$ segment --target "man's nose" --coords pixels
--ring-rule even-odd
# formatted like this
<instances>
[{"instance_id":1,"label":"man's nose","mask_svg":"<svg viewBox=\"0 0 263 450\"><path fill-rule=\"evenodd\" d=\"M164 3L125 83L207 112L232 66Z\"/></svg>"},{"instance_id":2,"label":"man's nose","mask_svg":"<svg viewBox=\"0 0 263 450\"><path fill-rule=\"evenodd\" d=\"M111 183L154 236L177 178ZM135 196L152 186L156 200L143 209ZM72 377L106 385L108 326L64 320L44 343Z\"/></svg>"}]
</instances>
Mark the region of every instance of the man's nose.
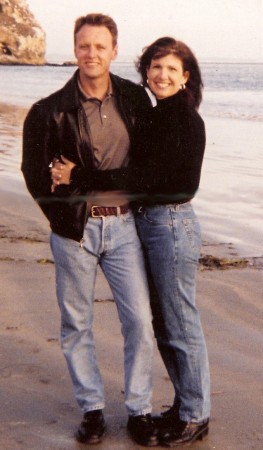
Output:
<instances>
[{"instance_id":1,"label":"man's nose","mask_svg":"<svg viewBox=\"0 0 263 450\"><path fill-rule=\"evenodd\" d=\"M87 55L91 58L95 56L95 47L93 46L89 46L87 49Z\"/></svg>"}]
</instances>

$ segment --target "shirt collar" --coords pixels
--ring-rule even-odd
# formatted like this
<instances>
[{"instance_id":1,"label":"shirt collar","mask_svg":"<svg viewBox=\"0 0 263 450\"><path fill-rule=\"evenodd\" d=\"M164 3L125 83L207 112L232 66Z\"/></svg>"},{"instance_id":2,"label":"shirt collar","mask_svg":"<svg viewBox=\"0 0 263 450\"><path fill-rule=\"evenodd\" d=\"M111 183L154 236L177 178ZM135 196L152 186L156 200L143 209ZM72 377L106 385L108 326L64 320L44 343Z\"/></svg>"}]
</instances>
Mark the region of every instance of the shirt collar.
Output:
<instances>
[{"instance_id":1,"label":"shirt collar","mask_svg":"<svg viewBox=\"0 0 263 450\"><path fill-rule=\"evenodd\" d=\"M94 100L101 101L95 97L92 97L87 94L82 87L78 76L77 81L81 101L89 101ZM114 95L112 83L111 79L109 77L109 84L105 99L106 98L108 98Z\"/></svg>"}]
</instances>

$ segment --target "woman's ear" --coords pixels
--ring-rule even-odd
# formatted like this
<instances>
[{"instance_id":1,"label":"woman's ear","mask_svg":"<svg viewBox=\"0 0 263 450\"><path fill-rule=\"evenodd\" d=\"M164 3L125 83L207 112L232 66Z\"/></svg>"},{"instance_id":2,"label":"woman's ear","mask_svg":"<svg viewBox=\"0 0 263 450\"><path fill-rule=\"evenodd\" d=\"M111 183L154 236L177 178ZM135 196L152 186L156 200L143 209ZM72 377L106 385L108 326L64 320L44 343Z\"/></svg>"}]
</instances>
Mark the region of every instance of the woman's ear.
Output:
<instances>
[{"instance_id":1,"label":"woman's ear","mask_svg":"<svg viewBox=\"0 0 263 450\"><path fill-rule=\"evenodd\" d=\"M186 84L189 79L190 75L190 72L189 71L185 71L183 74L183 83Z\"/></svg>"}]
</instances>

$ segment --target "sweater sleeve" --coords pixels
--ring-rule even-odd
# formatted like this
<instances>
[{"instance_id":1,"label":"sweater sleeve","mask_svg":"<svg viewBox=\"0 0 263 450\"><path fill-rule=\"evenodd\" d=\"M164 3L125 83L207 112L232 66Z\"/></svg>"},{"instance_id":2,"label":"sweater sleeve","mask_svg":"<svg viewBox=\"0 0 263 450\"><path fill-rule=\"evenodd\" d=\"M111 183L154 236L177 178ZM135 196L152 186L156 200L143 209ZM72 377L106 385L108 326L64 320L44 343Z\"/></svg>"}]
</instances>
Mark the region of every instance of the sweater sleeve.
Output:
<instances>
[{"instance_id":1,"label":"sweater sleeve","mask_svg":"<svg viewBox=\"0 0 263 450\"><path fill-rule=\"evenodd\" d=\"M205 147L205 129L204 122L196 111L182 111L178 116L178 120L174 120L172 115L162 116L159 122L155 124L145 142L142 134L140 135L133 155L134 173L136 176L134 178L136 191L151 197L152 201L160 199L165 200L165 196L172 201L176 202L193 198L199 186L203 158Z\"/></svg>"},{"instance_id":2,"label":"sweater sleeve","mask_svg":"<svg viewBox=\"0 0 263 450\"><path fill-rule=\"evenodd\" d=\"M205 126L203 121L199 115L195 112L191 113L182 124L179 141L179 154L178 158L180 162L177 168L175 160L174 172L172 163L169 171L168 182L174 188L174 193L187 197L194 197L198 189L200 181L202 165L206 141L205 130Z\"/></svg>"},{"instance_id":3,"label":"sweater sleeve","mask_svg":"<svg viewBox=\"0 0 263 450\"><path fill-rule=\"evenodd\" d=\"M138 194L140 198L145 197L151 197L152 201L159 201L164 195L175 202L193 198L199 186L206 138L205 137L205 127L203 121L196 111L187 112L179 115L179 119L176 123L171 119L168 128L166 119L162 129L157 127L157 132L159 141L157 144L151 129L145 141L143 132L138 133L133 145L131 156L131 161L127 169L119 169L104 171L98 171L95 175L95 184L98 189L109 190L122 189L134 194Z\"/></svg>"}]
</instances>

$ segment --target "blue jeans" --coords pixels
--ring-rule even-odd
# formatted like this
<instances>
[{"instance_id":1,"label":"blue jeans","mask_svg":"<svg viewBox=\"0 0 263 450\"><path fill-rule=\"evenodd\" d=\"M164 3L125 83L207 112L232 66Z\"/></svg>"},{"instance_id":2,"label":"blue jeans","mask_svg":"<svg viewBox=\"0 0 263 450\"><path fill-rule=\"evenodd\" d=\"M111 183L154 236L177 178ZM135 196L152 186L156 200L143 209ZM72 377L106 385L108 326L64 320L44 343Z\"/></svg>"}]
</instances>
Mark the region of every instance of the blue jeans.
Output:
<instances>
[{"instance_id":1,"label":"blue jeans","mask_svg":"<svg viewBox=\"0 0 263 450\"><path fill-rule=\"evenodd\" d=\"M153 349L154 341L153 337L152 316L150 305L147 279L141 245L137 234L133 215L130 210L127 214L100 218L89 218L85 230L83 248L78 242L51 233L51 247L55 261L57 294L59 306L61 311L61 343L72 380L76 399L83 412L104 408L105 404L103 383L96 359L93 333L92 329L94 310L94 288L98 264L100 264L113 293L122 327L122 332L124 339L125 401L129 414L134 415L146 414L151 412Z\"/></svg>"},{"instance_id":2,"label":"blue jeans","mask_svg":"<svg viewBox=\"0 0 263 450\"><path fill-rule=\"evenodd\" d=\"M139 235L142 241L148 266L154 329L159 350L175 390L175 402L180 405L179 413L182 421L200 422L208 418L210 413L210 380L207 350L199 314L195 302L195 296L196 284L195 279L201 244L200 226L190 203L178 205L169 205L140 208L136 215L136 223Z\"/></svg>"}]
</instances>

